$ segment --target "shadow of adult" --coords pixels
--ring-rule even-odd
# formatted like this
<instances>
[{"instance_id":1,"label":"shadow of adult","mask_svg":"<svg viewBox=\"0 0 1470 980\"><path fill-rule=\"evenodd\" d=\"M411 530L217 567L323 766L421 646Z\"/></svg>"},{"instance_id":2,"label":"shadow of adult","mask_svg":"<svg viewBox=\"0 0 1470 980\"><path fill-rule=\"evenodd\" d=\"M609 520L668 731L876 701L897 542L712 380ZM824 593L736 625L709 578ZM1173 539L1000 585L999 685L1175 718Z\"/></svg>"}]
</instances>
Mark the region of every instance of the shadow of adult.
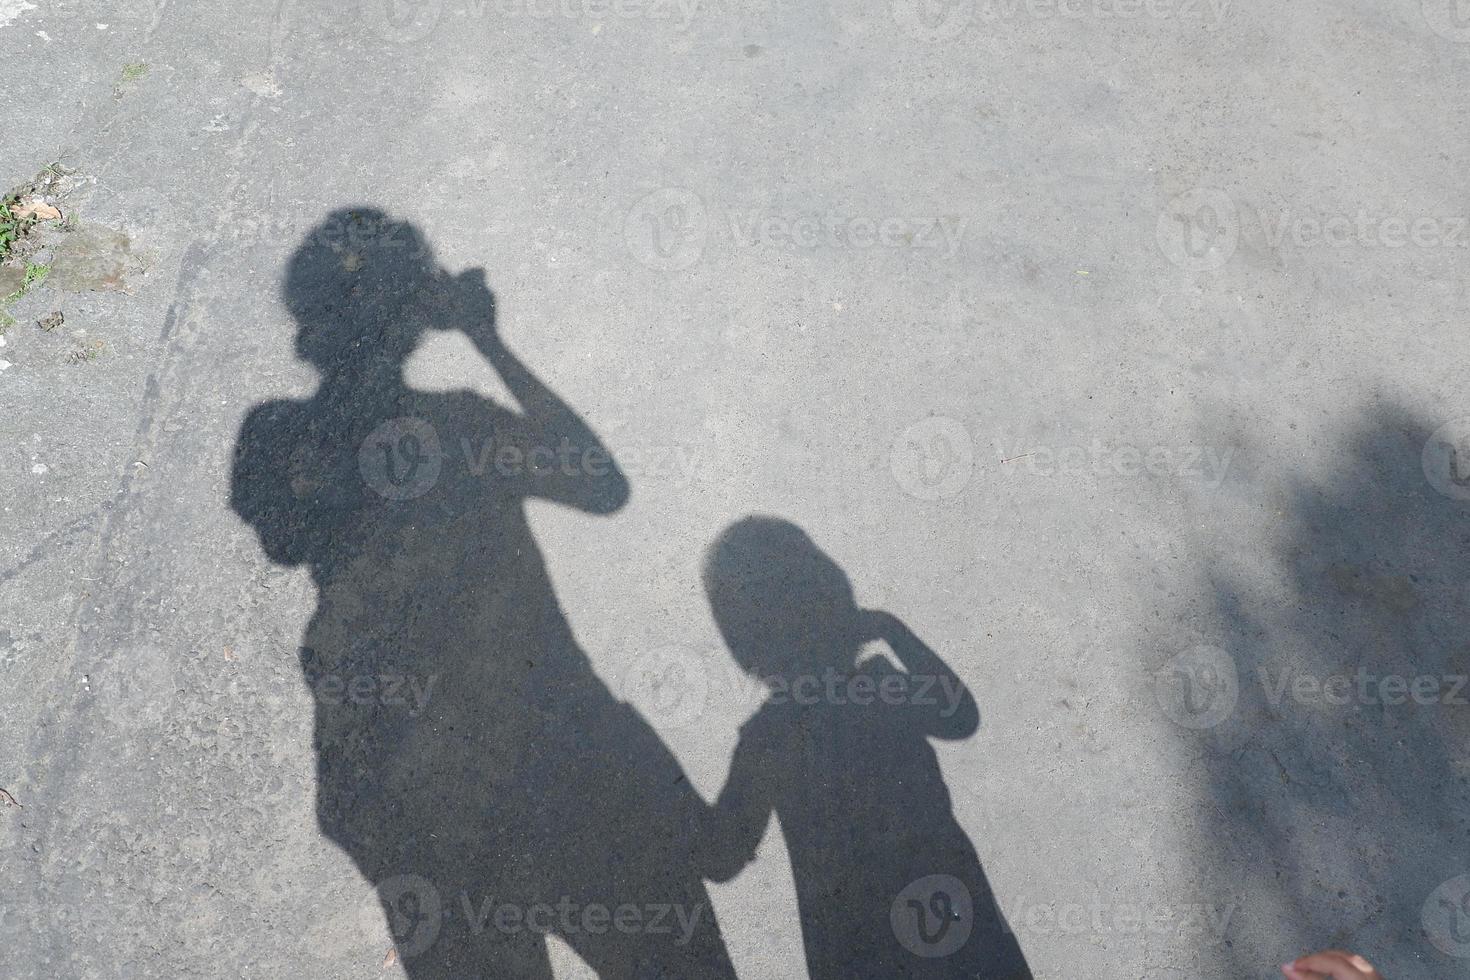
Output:
<instances>
[{"instance_id":1,"label":"shadow of adult","mask_svg":"<svg viewBox=\"0 0 1470 980\"><path fill-rule=\"evenodd\" d=\"M765 703L742 729L729 778L714 809L703 860L708 877L727 880L751 861L773 813L778 817L793 865L808 971L814 980L884 977L1029 978L1025 957L998 910L976 850L955 818L931 739L960 740L977 732L980 714L970 692L939 657L892 614L858 609L847 575L799 528L783 520L752 516L724 531L706 558L704 582L717 624L737 663L769 689ZM880 654L858 661L866 642L884 642L899 664Z\"/></svg>"},{"instance_id":2,"label":"shadow of adult","mask_svg":"<svg viewBox=\"0 0 1470 980\"><path fill-rule=\"evenodd\" d=\"M283 296L297 324L296 351L320 373L319 389L308 400L267 402L252 410L239 435L231 501L276 564L310 567L320 598L300 649L301 668L314 695L319 825L375 886L401 957L412 977L550 976L545 935L556 934L602 977L728 977L733 975L690 844L704 808L669 751L633 708L616 698L594 672L560 607L526 514L526 500L543 499L595 514L610 514L627 500L628 483L589 427L509 350L496 331L493 299L480 269L453 276L440 269L416 229L368 208L333 213L294 253ZM520 406L517 412L469 392L425 393L405 385L404 362L429 330L461 329L473 340Z\"/></svg>"}]
</instances>

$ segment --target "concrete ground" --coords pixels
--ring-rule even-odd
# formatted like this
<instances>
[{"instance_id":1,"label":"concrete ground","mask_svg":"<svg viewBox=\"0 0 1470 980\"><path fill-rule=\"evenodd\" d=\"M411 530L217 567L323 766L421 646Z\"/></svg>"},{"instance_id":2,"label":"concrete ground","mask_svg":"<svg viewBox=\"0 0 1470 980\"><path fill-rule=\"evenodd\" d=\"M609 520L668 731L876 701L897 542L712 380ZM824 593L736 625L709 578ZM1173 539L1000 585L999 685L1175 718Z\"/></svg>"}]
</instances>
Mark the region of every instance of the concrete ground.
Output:
<instances>
[{"instance_id":1,"label":"concrete ground","mask_svg":"<svg viewBox=\"0 0 1470 980\"><path fill-rule=\"evenodd\" d=\"M1357 948L1396 980L1462 977L1470 967L1470 670L1467 301L1470 25L1452 0L483 0L233 4L0 0L0 189L31 186L65 218L36 225L10 258L0 394L0 975L19 978L514 976L540 968L446 947L496 885L435 875L542 866L581 827L562 868L609 875L669 810L715 800L739 764L832 812L782 810L754 828L754 856L704 887L739 976L965 975L965 952L873 966L814 958L810 852L844 872L959 828L1036 977L1266 977L1311 946ZM793 737L731 655L741 635L716 620L713 543L751 513L793 521L847 575L859 606L893 613L973 694L979 725L904 742L911 768L893 772L881 738L812 777L759 739ZM506 350L571 409L626 479L599 496L590 463L565 485L497 495L470 422L494 403L536 415ZM501 347L472 271L442 330L399 331L425 314L370 263L401 261L409 224L448 274L484 269ZM344 652L409 624L426 661L303 675L302 645ZM565 933L546 942L554 976L658 974ZM486 818L513 797L544 846L481 854ZM323 389L296 332L309 324L348 353L351 370ZM379 430L393 416L438 420L427 484L392 468L423 448L424 429ZM935 954L900 921L917 888L872 899L905 950ZM776 560L775 604L802 597L799 536ZM839 613L814 612L792 628L846 650ZM704 846L687 826L636 870L665 884L660 855ZM454 717L476 738L436 771ZM390 919L408 889L429 932ZM490 698L525 654L520 698ZM289 280L293 254L336 266ZM905 660L888 626L871 652ZM354 746L328 781L331 740Z\"/></svg>"}]
</instances>

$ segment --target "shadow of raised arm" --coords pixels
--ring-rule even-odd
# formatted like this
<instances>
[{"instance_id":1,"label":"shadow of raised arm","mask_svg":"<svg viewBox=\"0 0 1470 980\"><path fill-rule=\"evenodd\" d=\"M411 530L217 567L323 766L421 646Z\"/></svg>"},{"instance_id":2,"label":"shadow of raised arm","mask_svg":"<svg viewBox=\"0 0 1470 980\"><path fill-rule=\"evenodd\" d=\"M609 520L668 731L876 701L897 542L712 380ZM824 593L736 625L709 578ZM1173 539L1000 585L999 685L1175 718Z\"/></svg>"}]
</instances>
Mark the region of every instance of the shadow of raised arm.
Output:
<instances>
[{"instance_id":1,"label":"shadow of raised arm","mask_svg":"<svg viewBox=\"0 0 1470 980\"><path fill-rule=\"evenodd\" d=\"M609 451L576 412L528 369L504 343L497 329L493 296L485 283L483 270L477 269L460 274L467 310L461 328L498 373L522 410L515 424L502 434L501 445L517 453L519 490L525 496L546 499L595 514L613 513L627 503L630 485Z\"/></svg>"},{"instance_id":2,"label":"shadow of raised arm","mask_svg":"<svg viewBox=\"0 0 1470 980\"><path fill-rule=\"evenodd\" d=\"M933 678L930 682L942 696L938 701L940 709L931 713L925 712L923 726L925 735L946 740L966 739L978 730L980 721L978 705L969 689L942 659L895 615L881 611L864 611L862 615L868 638L882 640L891 648L905 670L913 677Z\"/></svg>"}]
</instances>

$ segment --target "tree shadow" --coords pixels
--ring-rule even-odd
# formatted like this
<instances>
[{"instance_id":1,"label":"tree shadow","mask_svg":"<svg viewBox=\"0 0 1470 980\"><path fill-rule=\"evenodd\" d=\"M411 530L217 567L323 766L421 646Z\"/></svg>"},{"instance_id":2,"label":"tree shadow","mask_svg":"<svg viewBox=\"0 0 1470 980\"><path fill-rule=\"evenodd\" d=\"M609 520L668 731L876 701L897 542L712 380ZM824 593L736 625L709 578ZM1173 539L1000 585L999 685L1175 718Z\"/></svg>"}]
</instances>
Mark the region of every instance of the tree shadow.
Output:
<instances>
[{"instance_id":1,"label":"tree shadow","mask_svg":"<svg viewBox=\"0 0 1470 980\"><path fill-rule=\"evenodd\" d=\"M322 376L311 398L257 405L239 433L231 502L276 564L309 566L320 595L300 650L301 668L314 695L319 825L376 888L401 957L414 979L482 976L550 977L545 935L558 935L603 977L733 977L693 848L706 808L670 752L636 710L612 695L580 648L556 597L526 514L527 499L549 500L596 515L615 512L628 497L628 483L593 432L502 343L496 331L493 299L480 269L454 276L440 269L417 230L368 207L335 212L307 238L290 263L283 296L297 323L296 349ZM403 364L426 331L462 329L494 367L521 408L517 412L467 392L425 394L405 386Z\"/></svg>"},{"instance_id":2,"label":"tree shadow","mask_svg":"<svg viewBox=\"0 0 1470 980\"><path fill-rule=\"evenodd\" d=\"M880 977L1029 978L1022 951L999 912L976 850L956 819L931 740L970 738L979 728L979 710L970 692L940 658L892 614L858 609L847 575L799 528L783 520L746 518L726 529L707 555L703 581L719 628L738 665L768 688L765 703L742 728L729 779L719 797L705 841L703 865L711 878L728 879L750 862L773 814L778 817L792 862L809 975L816 980ZM878 654L859 661L863 645L883 641L900 664Z\"/></svg>"},{"instance_id":3,"label":"tree shadow","mask_svg":"<svg viewBox=\"0 0 1470 980\"><path fill-rule=\"evenodd\" d=\"M1238 698L1228 719L1205 731L1199 745L1209 805L1206 831L1218 891L1244 904L1232 948L1225 953L1231 975L1249 976L1264 963L1328 945L1354 948L1372 960L1386 976L1451 975L1461 967L1440 949L1458 946L1456 957L1470 956L1470 879L1458 887L1452 880L1470 870L1465 841L1470 822L1470 687L1470 615L1464 559L1470 540L1470 504L1432 485L1425 472L1454 463L1430 439L1435 427L1400 406L1377 407L1356 420L1325 474L1293 478L1276 508L1275 552L1260 558L1221 555L1207 570L1220 642L1238 670ZM1292 948L1280 948L1283 930L1295 937Z\"/></svg>"}]
</instances>

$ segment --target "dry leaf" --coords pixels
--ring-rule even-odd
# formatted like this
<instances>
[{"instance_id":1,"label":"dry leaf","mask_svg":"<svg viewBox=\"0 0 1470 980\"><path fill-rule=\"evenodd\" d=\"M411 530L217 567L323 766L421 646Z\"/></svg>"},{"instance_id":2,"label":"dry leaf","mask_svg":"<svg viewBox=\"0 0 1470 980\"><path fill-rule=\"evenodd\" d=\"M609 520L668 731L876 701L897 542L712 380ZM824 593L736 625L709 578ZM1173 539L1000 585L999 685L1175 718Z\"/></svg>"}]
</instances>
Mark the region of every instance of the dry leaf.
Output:
<instances>
[{"instance_id":1,"label":"dry leaf","mask_svg":"<svg viewBox=\"0 0 1470 980\"><path fill-rule=\"evenodd\" d=\"M396 947L390 947L383 961L382 968L387 969L396 963L397 959L397 954Z\"/></svg>"},{"instance_id":2,"label":"dry leaf","mask_svg":"<svg viewBox=\"0 0 1470 980\"><path fill-rule=\"evenodd\" d=\"M33 220L40 221L60 219L62 215L60 210L38 198L27 198L9 207L13 217L20 220Z\"/></svg>"}]
</instances>

